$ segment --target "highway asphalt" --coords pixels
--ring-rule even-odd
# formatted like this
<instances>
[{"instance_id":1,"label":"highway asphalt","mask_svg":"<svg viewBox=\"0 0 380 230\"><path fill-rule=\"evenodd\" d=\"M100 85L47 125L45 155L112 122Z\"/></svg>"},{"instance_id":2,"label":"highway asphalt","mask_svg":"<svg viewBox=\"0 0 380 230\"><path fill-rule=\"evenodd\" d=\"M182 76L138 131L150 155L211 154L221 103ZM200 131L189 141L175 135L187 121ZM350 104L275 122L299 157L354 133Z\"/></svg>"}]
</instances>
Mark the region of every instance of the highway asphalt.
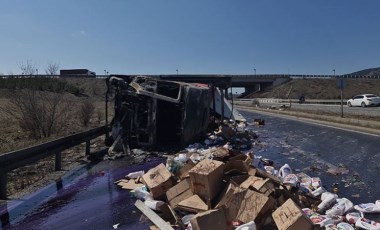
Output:
<instances>
[{"instance_id":1,"label":"highway asphalt","mask_svg":"<svg viewBox=\"0 0 380 230\"><path fill-rule=\"evenodd\" d=\"M272 115L241 111L242 114L248 118L248 123L250 118L258 118L265 119L265 127L256 127L259 133L262 146L258 146L256 150L256 154L274 160L279 168L283 163L288 163L294 170L304 172L313 176L321 177L323 183L327 189L331 189L337 182L341 195L351 199L356 202L370 202L371 200L380 198L380 180L377 175L380 173L380 136L377 135L337 128L331 126L321 125L303 121L297 118L286 119ZM348 174L333 176L326 171L330 168L334 168L334 166L349 169ZM350 185L341 181L353 181L353 177L356 180Z\"/></svg>"},{"instance_id":2,"label":"highway asphalt","mask_svg":"<svg viewBox=\"0 0 380 230\"><path fill-rule=\"evenodd\" d=\"M295 119L287 119L252 112L240 111L247 119L250 128L258 133L260 143L256 144L252 150L255 154L273 160L277 168L281 167L284 163L288 163L295 172L303 172L314 177L320 177L325 188L331 191L333 187L338 188L338 195L349 199L356 204L364 202L375 202L380 196L380 136L349 131L305 122ZM7 207L0 207L2 229L113 229L112 225L119 224L118 229L147 229L149 224L141 220L141 214L133 207L134 200L126 190L118 189L113 182L120 179L130 172L152 167L160 163L162 159L154 159L143 165L128 166L128 159L123 159L116 161L104 161L92 167L83 169L76 175L42 190L25 199L17 201L9 201ZM333 168L349 169L347 174L337 175L332 175L326 171ZM265 119L265 126L255 126L252 121L256 118ZM377 216L368 216L372 219L377 219ZM125 166L119 161L124 161Z\"/></svg>"},{"instance_id":3,"label":"highway asphalt","mask_svg":"<svg viewBox=\"0 0 380 230\"><path fill-rule=\"evenodd\" d=\"M304 104L292 103L292 108L301 110L310 111L320 111L338 114L341 114L341 106L339 105L334 105L312 104ZM343 114L356 115L367 116L380 117L380 107L348 107L347 105L343 105ZM278 107L285 103L278 104L280 103L261 103L261 107L267 107L274 106ZM289 106L289 103L285 104L285 105Z\"/></svg>"}]
</instances>

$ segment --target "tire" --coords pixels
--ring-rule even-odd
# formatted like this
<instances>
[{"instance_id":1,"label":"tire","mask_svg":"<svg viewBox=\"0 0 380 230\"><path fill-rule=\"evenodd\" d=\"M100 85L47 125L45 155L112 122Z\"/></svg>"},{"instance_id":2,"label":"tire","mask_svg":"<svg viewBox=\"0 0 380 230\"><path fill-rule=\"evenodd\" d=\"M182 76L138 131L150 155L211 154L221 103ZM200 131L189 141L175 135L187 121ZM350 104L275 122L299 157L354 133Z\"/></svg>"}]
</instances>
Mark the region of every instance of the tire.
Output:
<instances>
[{"instance_id":1,"label":"tire","mask_svg":"<svg viewBox=\"0 0 380 230\"><path fill-rule=\"evenodd\" d=\"M362 106L363 108L367 106L366 105L365 102L362 102L361 104L361 108Z\"/></svg>"},{"instance_id":2,"label":"tire","mask_svg":"<svg viewBox=\"0 0 380 230\"><path fill-rule=\"evenodd\" d=\"M348 103L348 107L352 107L352 105L349 101Z\"/></svg>"}]
</instances>

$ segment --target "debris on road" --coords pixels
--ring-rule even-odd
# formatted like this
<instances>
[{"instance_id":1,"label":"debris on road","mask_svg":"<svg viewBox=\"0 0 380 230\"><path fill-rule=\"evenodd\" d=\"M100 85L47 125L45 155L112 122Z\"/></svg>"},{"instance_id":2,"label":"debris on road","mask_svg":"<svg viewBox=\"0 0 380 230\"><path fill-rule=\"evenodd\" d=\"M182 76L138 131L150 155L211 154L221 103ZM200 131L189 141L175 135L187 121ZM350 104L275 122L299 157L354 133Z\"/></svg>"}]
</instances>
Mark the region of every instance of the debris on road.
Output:
<instances>
[{"instance_id":1,"label":"debris on road","mask_svg":"<svg viewBox=\"0 0 380 230\"><path fill-rule=\"evenodd\" d=\"M349 170L343 166L335 167L336 166L332 166L328 168L327 172L332 175L336 176L337 175L345 175L349 173Z\"/></svg>"},{"instance_id":2,"label":"debris on road","mask_svg":"<svg viewBox=\"0 0 380 230\"><path fill-rule=\"evenodd\" d=\"M159 204L159 206L145 205L158 213L165 223L168 222L173 228L180 229L246 229L242 227L248 225L247 229L314 229L321 226L327 229L338 229L338 226L348 229L348 226L365 226L363 218L358 218L353 221L344 219L343 215L350 213L355 209L375 212L380 211L380 203L355 205L347 198L339 198L337 194L328 192L322 185L320 177L311 177L303 172L295 173L289 165L285 163L279 170L274 167L273 161L261 157L248 150L243 153L236 141L243 135L251 142L256 140L244 130L233 133L228 139L224 136L218 145L196 144L190 145L174 156L168 156L167 165L161 164L145 173L142 177L143 186L130 190L135 197L142 199L149 203ZM218 131L209 134L208 139L213 140L217 139L212 135L218 135ZM348 170L343 167L337 167L338 172L343 174ZM122 187L126 183L123 179L117 183ZM227 124L235 131L236 124ZM163 211L168 208L173 211Z\"/></svg>"},{"instance_id":3,"label":"debris on road","mask_svg":"<svg viewBox=\"0 0 380 230\"><path fill-rule=\"evenodd\" d=\"M380 203L355 205L348 199L339 197L338 183L334 184L331 193L324 188L320 177L311 177L301 170L293 170L288 163L277 169L272 160L263 158L251 151L252 146L265 145L259 141L257 133L247 128L245 120L231 119L224 116L223 91L217 91L222 96L217 104L215 100L211 107L219 107L210 113L210 89L201 86L178 82L164 81L142 76L130 78L111 78L110 83L118 93L115 94L115 117L112 124L112 136L114 140L109 155L120 153L134 157L137 162L144 162L151 153L145 146L165 146L174 143L180 146L198 141L172 154L166 153L166 164L162 163L145 172L141 171L133 172L115 183L123 189L129 189L131 195L137 199L135 206L156 225L151 229L277 229L283 230L324 228L329 229L349 229L354 226L364 228L369 224L377 224L361 217L354 220L346 220L343 216L351 212L355 209L364 212L380 212ZM309 171L325 171L333 176L349 174L349 170L341 163L338 167L329 164L327 169L317 162L313 162ZM360 188L359 175L341 181L348 187L352 185ZM264 119L253 119L254 124L258 126L266 125ZM227 106L232 117L235 111Z\"/></svg>"},{"instance_id":4,"label":"debris on road","mask_svg":"<svg viewBox=\"0 0 380 230\"><path fill-rule=\"evenodd\" d=\"M125 180L127 179L122 179L115 182L115 183L123 189L133 189L143 186L143 184L141 183L135 182L137 181L133 179Z\"/></svg>"},{"instance_id":5,"label":"debris on road","mask_svg":"<svg viewBox=\"0 0 380 230\"><path fill-rule=\"evenodd\" d=\"M261 119L254 119L254 123L257 125L265 125L265 120Z\"/></svg>"},{"instance_id":6,"label":"debris on road","mask_svg":"<svg viewBox=\"0 0 380 230\"><path fill-rule=\"evenodd\" d=\"M357 205L354 206L355 209L363 213L380 213L380 200L378 200L374 203L365 203Z\"/></svg>"}]
</instances>

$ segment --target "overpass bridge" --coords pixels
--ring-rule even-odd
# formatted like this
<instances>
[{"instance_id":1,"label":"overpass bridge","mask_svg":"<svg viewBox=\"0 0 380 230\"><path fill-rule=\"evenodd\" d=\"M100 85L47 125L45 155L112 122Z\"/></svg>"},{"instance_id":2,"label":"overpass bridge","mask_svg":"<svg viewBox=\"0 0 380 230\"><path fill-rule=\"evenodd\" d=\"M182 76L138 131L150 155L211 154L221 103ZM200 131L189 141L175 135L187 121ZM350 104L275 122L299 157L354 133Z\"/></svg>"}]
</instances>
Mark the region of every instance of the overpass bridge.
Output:
<instances>
[{"instance_id":1,"label":"overpass bridge","mask_svg":"<svg viewBox=\"0 0 380 230\"><path fill-rule=\"evenodd\" d=\"M276 86L288 81L291 79L289 75L275 74L266 74L244 75L191 75L185 74L187 75L149 75L153 77L158 77L162 79L176 81L193 82L200 83L213 84L223 89L227 91L228 88L235 87L240 87L245 88L245 92L251 93L257 91L259 91L271 86ZM221 86L220 83L224 83Z\"/></svg>"}]
</instances>

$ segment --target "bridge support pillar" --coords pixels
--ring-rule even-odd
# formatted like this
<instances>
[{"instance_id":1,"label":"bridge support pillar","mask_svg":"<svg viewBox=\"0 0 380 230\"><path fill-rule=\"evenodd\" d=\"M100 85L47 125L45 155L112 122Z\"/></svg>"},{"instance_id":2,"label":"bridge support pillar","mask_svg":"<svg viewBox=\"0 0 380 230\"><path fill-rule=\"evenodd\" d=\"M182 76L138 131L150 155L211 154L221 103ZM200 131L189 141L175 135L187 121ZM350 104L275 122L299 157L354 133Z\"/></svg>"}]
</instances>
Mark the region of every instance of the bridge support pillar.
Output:
<instances>
[{"instance_id":1,"label":"bridge support pillar","mask_svg":"<svg viewBox=\"0 0 380 230\"><path fill-rule=\"evenodd\" d=\"M224 118L224 99L225 95L224 94L224 90L222 89L220 89L221 93L221 99L220 97L221 107L221 118L222 116L221 122L223 122Z\"/></svg>"},{"instance_id":2,"label":"bridge support pillar","mask_svg":"<svg viewBox=\"0 0 380 230\"><path fill-rule=\"evenodd\" d=\"M246 86L245 89L245 94L248 95L255 92L259 92L261 89L261 84L259 83L254 85L248 86Z\"/></svg>"},{"instance_id":3,"label":"bridge support pillar","mask_svg":"<svg viewBox=\"0 0 380 230\"><path fill-rule=\"evenodd\" d=\"M224 96L227 100L229 98L228 95L228 88L227 88L225 89L224 90Z\"/></svg>"}]
</instances>

